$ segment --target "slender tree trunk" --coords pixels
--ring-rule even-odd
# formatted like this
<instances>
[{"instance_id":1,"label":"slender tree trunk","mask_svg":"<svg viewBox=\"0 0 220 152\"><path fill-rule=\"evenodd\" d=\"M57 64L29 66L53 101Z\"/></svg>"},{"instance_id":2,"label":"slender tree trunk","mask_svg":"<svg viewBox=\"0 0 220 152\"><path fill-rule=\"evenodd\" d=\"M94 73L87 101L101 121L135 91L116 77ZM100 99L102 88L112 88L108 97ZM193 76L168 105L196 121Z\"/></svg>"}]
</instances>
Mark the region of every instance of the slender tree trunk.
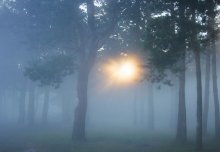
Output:
<instances>
[{"instance_id":1,"label":"slender tree trunk","mask_svg":"<svg viewBox=\"0 0 220 152\"><path fill-rule=\"evenodd\" d=\"M219 105L218 90L217 74L216 63L216 51L215 44L213 41L212 59L212 72L213 88L214 100L215 116L215 135L216 139L220 139L220 124L219 109Z\"/></svg>"},{"instance_id":2,"label":"slender tree trunk","mask_svg":"<svg viewBox=\"0 0 220 152\"><path fill-rule=\"evenodd\" d=\"M137 125L138 120L137 119L138 115L137 114L137 92L135 91L133 103L133 124L136 125Z\"/></svg>"},{"instance_id":3,"label":"slender tree trunk","mask_svg":"<svg viewBox=\"0 0 220 152\"><path fill-rule=\"evenodd\" d=\"M21 89L19 100L19 111L18 122L22 124L24 124L25 120L25 103L27 88L27 82L25 81Z\"/></svg>"},{"instance_id":4,"label":"slender tree trunk","mask_svg":"<svg viewBox=\"0 0 220 152\"><path fill-rule=\"evenodd\" d=\"M0 125L2 120L2 116L3 112L2 114L3 101L3 91L4 90L0 89Z\"/></svg>"},{"instance_id":5,"label":"slender tree trunk","mask_svg":"<svg viewBox=\"0 0 220 152\"><path fill-rule=\"evenodd\" d=\"M186 116L186 112L185 95L185 58L183 62L182 65L183 63L183 68L180 73L179 78L179 96L178 113L177 128L177 132L176 137L177 141L184 142L186 142L187 138L187 133Z\"/></svg>"},{"instance_id":6,"label":"slender tree trunk","mask_svg":"<svg viewBox=\"0 0 220 152\"><path fill-rule=\"evenodd\" d=\"M199 49L195 48L194 51L195 55L196 69L196 73L197 89L197 124L196 135L197 149L200 150L203 148L203 139L202 132L203 134L202 125L202 103L203 105L202 100L202 86L201 71L200 54L200 53Z\"/></svg>"},{"instance_id":7,"label":"slender tree trunk","mask_svg":"<svg viewBox=\"0 0 220 152\"><path fill-rule=\"evenodd\" d=\"M1 91L1 95L0 110L0 123L4 121L5 119L5 113L6 107L5 109L6 105L7 101L6 103L6 98L7 94L6 96L7 90L6 89Z\"/></svg>"},{"instance_id":8,"label":"slender tree trunk","mask_svg":"<svg viewBox=\"0 0 220 152\"><path fill-rule=\"evenodd\" d=\"M177 132L176 137L177 141L184 142L182 143L186 142L187 138L187 127L186 116L186 112L185 93L185 71L186 67L185 63L186 57L186 33L185 20L186 16L185 15L185 11L186 7L184 2L180 2L179 5L179 14L180 18L179 22L180 28L180 35L178 39L179 39L179 48L183 53L182 55L182 59L180 59L180 68L181 70L179 74L179 96L178 113L177 128Z\"/></svg>"},{"instance_id":9,"label":"slender tree trunk","mask_svg":"<svg viewBox=\"0 0 220 152\"><path fill-rule=\"evenodd\" d=\"M70 96L65 96L64 94L63 98L62 107L62 112L63 122L66 122L64 123L69 122L70 122L71 118L71 113L70 115L71 109L71 105L70 101L71 101L69 97Z\"/></svg>"},{"instance_id":10,"label":"slender tree trunk","mask_svg":"<svg viewBox=\"0 0 220 152\"><path fill-rule=\"evenodd\" d=\"M196 135L196 147L198 151L201 151L203 148L203 115L202 117L203 111L202 93L202 87L201 70L200 53L200 48L197 36L198 32L195 26L194 28L193 26L192 31L192 48L194 52L195 60L196 71L197 93L197 118ZM191 8L192 17L192 21L196 24L196 8L194 7ZM194 1L194 6L198 5L198 0Z\"/></svg>"},{"instance_id":11,"label":"slender tree trunk","mask_svg":"<svg viewBox=\"0 0 220 152\"><path fill-rule=\"evenodd\" d=\"M210 86L210 69L211 65L210 60L211 62L210 57L210 51L208 51L206 57L206 64L205 79L205 89L204 104L203 119L203 134L206 135L207 133L207 126L208 118L209 102L209 94L210 88L209 90Z\"/></svg>"},{"instance_id":12,"label":"slender tree trunk","mask_svg":"<svg viewBox=\"0 0 220 152\"><path fill-rule=\"evenodd\" d=\"M141 98L139 98L140 102L140 120L142 127L145 121L145 117L146 119L145 114L145 101ZM143 88L143 84L140 84L141 90L145 90ZM136 90L139 92L140 92L140 90Z\"/></svg>"},{"instance_id":13,"label":"slender tree trunk","mask_svg":"<svg viewBox=\"0 0 220 152\"><path fill-rule=\"evenodd\" d=\"M174 131L177 127L177 122L178 118L177 120L178 112L178 86L176 81L176 77L172 79L174 79L174 85L170 87L170 105L171 103L170 107L171 105L170 110L170 127L171 131ZM173 132L174 134L177 132Z\"/></svg>"},{"instance_id":14,"label":"slender tree trunk","mask_svg":"<svg viewBox=\"0 0 220 152\"><path fill-rule=\"evenodd\" d=\"M32 126L34 124L35 112L35 86L33 82L30 82L29 91L29 98L28 113L28 125Z\"/></svg>"},{"instance_id":15,"label":"slender tree trunk","mask_svg":"<svg viewBox=\"0 0 220 152\"><path fill-rule=\"evenodd\" d=\"M42 124L47 124L48 122L48 116L49 106L49 102L50 98L49 100L50 94L49 88L46 88L46 90L44 96L44 102L42 116Z\"/></svg>"},{"instance_id":16,"label":"slender tree trunk","mask_svg":"<svg viewBox=\"0 0 220 152\"><path fill-rule=\"evenodd\" d=\"M153 87L153 83L150 82L148 85L149 85L148 90L149 88L148 101L149 99L148 104L148 128L150 131L154 130L155 126L155 117L154 112L155 114L154 109L155 111L154 106L154 94Z\"/></svg>"}]
</instances>

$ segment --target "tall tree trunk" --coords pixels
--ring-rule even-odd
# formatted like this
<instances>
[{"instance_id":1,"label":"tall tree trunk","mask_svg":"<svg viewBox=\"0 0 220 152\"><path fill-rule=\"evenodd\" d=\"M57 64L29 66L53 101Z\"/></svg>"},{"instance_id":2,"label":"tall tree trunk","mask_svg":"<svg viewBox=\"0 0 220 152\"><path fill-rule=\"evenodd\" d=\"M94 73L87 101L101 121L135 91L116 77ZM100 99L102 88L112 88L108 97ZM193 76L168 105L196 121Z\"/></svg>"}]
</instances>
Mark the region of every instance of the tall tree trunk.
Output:
<instances>
[{"instance_id":1,"label":"tall tree trunk","mask_svg":"<svg viewBox=\"0 0 220 152\"><path fill-rule=\"evenodd\" d=\"M62 98L63 99L62 106L62 116L63 122L66 122L64 123L69 122L70 122L71 118L71 109L72 111L71 106L70 100L71 102L71 100L69 96L65 96L67 95L65 93Z\"/></svg>"},{"instance_id":2,"label":"tall tree trunk","mask_svg":"<svg viewBox=\"0 0 220 152\"><path fill-rule=\"evenodd\" d=\"M185 59L182 59L184 60L182 64L183 68L182 69L179 76L179 96L178 113L177 128L177 132L176 137L177 141L184 142L186 142L187 138L187 133L186 116L186 112L185 95ZM183 57L185 58L185 56Z\"/></svg>"},{"instance_id":3,"label":"tall tree trunk","mask_svg":"<svg viewBox=\"0 0 220 152\"><path fill-rule=\"evenodd\" d=\"M89 73L88 68L85 67L87 66L85 63L83 66L82 64L78 74L77 88L78 104L75 110L74 121L74 125L72 138L77 140L79 141L83 141L86 139L85 132L86 115L87 109L87 95L88 81Z\"/></svg>"},{"instance_id":4,"label":"tall tree trunk","mask_svg":"<svg viewBox=\"0 0 220 152\"><path fill-rule=\"evenodd\" d=\"M44 96L43 113L42 111L42 124L47 124L48 120L48 114L49 106L49 102L50 98L49 100L50 94L49 88L46 88Z\"/></svg>"},{"instance_id":5,"label":"tall tree trunk","mask_svg":"<svg viewBox=\"0 0 220 152\"><path fill-rule=\"evenodd\" d=\"M3 114L2 110L3 106L3 102L4 96L3 98L4 94L3 96L3 91L4 90L0 89L0 123L1 125L2 118L2 114Z\"/></svg>"},{"instance_id":6,"label":"tall tree trunk","mask_svg":"<svg viewBox=\"0 0 220 152\"><path fill-rule=\"evenodd\" d=\"M22 85L22 86L19 99L19 111L18 122L22 124L24 124L25 120L25 103L27 88L27 81L25 81Z\"/></svg>"},{"instance_id":7,"label":"tall tree trunk","mask_svg":"<svg viewBox=\"0 0 220 152\"><path fill-rule=\"evenodd\" d=\"M209 103L209 99L210 83L210 65L211 67L210 58L210 51L209 49L206 55L206 64L205 79L205 88L204 103L203 119L203 134L206 135L207 133L207 127L208 117Z\"/></svg>"},{"instance_id":8,"label":"tall tree trunk","mask_svg":"<svg viewBox=\"0 0 220 152\"><path fill-rule=\"evenodd\" d=\"M97 51L100 45L104 43L104 42L110 35L114 29L117 24L118 19L120 19L116 15L119 10L116 9L113 14L114 18L111 19L113 19L107 27L102 33L98 32L96 24L95 13L95 9L94 0L86 0L87 8L87 13L88 17L87 18L87 25L88 31L87 29L83 29L83 25L79 22L76 21L77 29L80 38L78 42L80 53L80 61L81 63L79 68L78 75L77 88L78 104L75 110L74 121L73 131L72 138L78 140L78 141L82 141L86 139L85 134L85 129L87 106L87 92L89 75L92 68L95 62L97 55ZM80 13L76 11L75 13L77 13L80 20L81 16ZM76 10L79 9L79 6L75 6ZM87 31L89 32L85 35L84 36L86 30Z\"/></svg>"},{"instance_id":9,"label":"tall tree trunk","mask_svg":"<svg viewBox=\"0 0 220 152\"><path fill-rule=\"evenodd\" d=\"M202 100L202 87L201 70L200 55L200 51L196 46L194 49L195 56L196 68L196 73L197 89L197 124L196 135L197 149L200 150L203 148L203 139L202 132L203 134L202 125L202 103L203 105Z\"/></svg>"},{"instance_id":10,"label":"tall tree trunk","mask_svg":"<svg viewBox=\"0 0 220 152\"><path fill-rule=\"evenodd\" d=\"M133 103L133 124L136 125L137 125L138 120L136 119L138 118L137 111L137 92L135 91Z\"/></svg>"},{"instance_id":11,"label":"tall tree trunk","mask_svg":"<svg viewBox=\"0 0 220 152\"><path fill-rule=\"evenodd\" d=\"M203 122L203 115L202 117L203 111L202 93L202 87L201 70L200 53L200 47L197 36L198 34L198 29L194 26L192 29L192 48L194 52L196 69L196 79L197 85L196 83L197 89L197 118L196 135L196 147L198 151L201 151L203 148L203 125L202 120ZM192 16L192 20L194 23L195 26L196 24L196 11L197 11L195 7L193 7L198 5L198 0L197 0L192 3L194 3L191 9Z\"/></svg>"},{"instance_id":12,"label":"tall tree trunk","mask_svg":"<svg viewBox=\"0 0 220 152\"><path fill-rule=\"evenodd\" d=\"M179 74L179 97L178 112L177 129L176 140L182 142L186 142L187 138L187 127L186 116L186 112L185 93L185 71L186 67L185 63L186 57L186 33L185 20L186 16L185 15L185 11L186 7L184 2L181 1L179 4L179 14L180 18L179 22L180 28L179 43L179 49L181 50L182 54L182 59L180 59L180 70L181 70Z\"/></svg>"},{"instance_id":13,"label":"tall tree trunk","mask_svg":"<svg viewBox=\"0 0 220 152\"><path fill-rule=\"evenodd\" d=\"M155 124L155 117L154 112L155 114L154 109L155 111L154 106L154 98L153 83L151 82L147 85L149 85L148 87L149 91L148 89L149 92L148 97L149 102L148 100L148 128L150 131L154 130Z\"/></svg>"},{"instance_id":14,"label":"tall tree trunk","mask_svg":"<svg viewBox=\"0 0 220 152\"><path fill-rule=\"evenodd\" d=\"M72 139L75 139L79 141L85 141L86 138L85 133L86 116L87 108L87 101L88 103L87 95L88 87L89 75L91 70L94 65L96 59L97 53L98 43L96 38L92 39L89 46L90 50L90 51L87 57L86 57L82 55L81 62L81 64L78 72L77 89L78 104L75 110L74 120L74 124L73 129Z\"/></svg>"},{"instance_id":15,"label":"tall tree trunk","mask_svg":"<svg viewBox=\"0 0 220 152\"><path fill-rule=\"evenodd\" d=\"M212 57L212 72L213 88L214 100L215 116L215 135L216 139L220 139L220 125L219 110L219 105L218 90L217 74L216 63L216 53L215 42L213 42Z\"/></svg>"},{"instance_id":16,"label":"tall tree trunk","mask_svg":"<svg viewBox=\"0 0 220 152\"><path fill-rule=\"evenodd\" d=\"M211 1L207 1L208 5L207 13L209 18L208 27L208 33L211 39L211 45L212 49L211 53L212 57L212 72L213 90L214 100L215 118L215 135L216 139L220 139L220 122L219 109L219 105L218 88L217 76L216 61L216 45L215 43L217 39L217 33L218 33L215 28L216 28L216 21L217 13L215 10L217 5L217 1L213 0L209 0Z\"/></svg>"},{"instance_id":17,"label":"tall tree trunk","mask_svg":"<svg viewBox=\"0 0 220 152\"><path fill-rule=\"evenodd\" d=\"M33 82L30 82L29 91L29 97L28 112L28 125L32 126L34 124L35 112L35 86Z\"/></svg>"},{"instance_id":18,"label":"tall tree trunk","mask_svg":"<svg viewBox=\"0 0 220 152\"><path fill-rule=\"evenodd\" d=\"M177 128L177 122L178 118L177 120L178 112L178 85L177 85L178 83L175 76L174 78L173 76L173 78L174 82L173 80L174 85L170 87L170 107L171 105L170 110L170 129L173 131ZM172 132L175 134L177 132Z\"/></svg>"}]
</instances>

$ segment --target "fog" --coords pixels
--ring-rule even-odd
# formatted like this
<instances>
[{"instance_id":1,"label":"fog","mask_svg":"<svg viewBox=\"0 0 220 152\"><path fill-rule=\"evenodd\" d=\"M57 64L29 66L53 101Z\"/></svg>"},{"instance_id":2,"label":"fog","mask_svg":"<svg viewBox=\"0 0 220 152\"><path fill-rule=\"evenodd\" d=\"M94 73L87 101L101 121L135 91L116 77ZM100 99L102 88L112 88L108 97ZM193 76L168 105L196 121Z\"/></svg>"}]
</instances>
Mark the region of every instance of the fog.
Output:
<instances>
[{"instance_id":1,"label":"fog","mask_svg":"<svg viewBox=\"0 0 220 152\"><path fill-rule=\"evenodd\" d=\"M0 152L87 152L91 151L98 152L127 152L144 151L148 152L211 151L216 152L220 150L219 144L220 134L219 95L218 89L220 85L218 77L220 75L218 67L220 63L219 44L219 2L199 1L195 4L178 1L145 1L133 0L129 1L87 0L57 0L53 2L49 0L30 1L2 0L0 4L0 107Z\"/></svg>"}]
</instances>

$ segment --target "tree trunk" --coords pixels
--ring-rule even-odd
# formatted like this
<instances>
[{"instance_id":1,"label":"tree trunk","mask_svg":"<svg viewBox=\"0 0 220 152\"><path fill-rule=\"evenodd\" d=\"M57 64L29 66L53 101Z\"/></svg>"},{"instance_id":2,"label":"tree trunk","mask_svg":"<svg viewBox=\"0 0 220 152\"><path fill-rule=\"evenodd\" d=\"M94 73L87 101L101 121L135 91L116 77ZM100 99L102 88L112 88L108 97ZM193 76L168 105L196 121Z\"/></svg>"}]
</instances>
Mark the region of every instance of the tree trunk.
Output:
<instances>
[{"instance_id":1,"label":"tree trunk","mask_svg":"<svg viewBox=\"0 0 220 152\"><path fill-rule=\"evenodd\" d=\"M68 94L64 94L62 98L63 99L62 106L62 119L64 123L70 122L71 118L71 109L72 111L71 106L72 106L71 103L70 104L72 98L68 97L70 96L65 96Z\"/></svg>"},{"instance_id":2,"label":"tree trunk","mask_svg":"<svg viewBox=\"0 0 220 152\"><path fill-rule=\"evenodd\" d=\"M44 96L44 102L42 116L42 124L45 124L43 125L47 124L48 120L48 114L49 106L49 102L50 98L49 100L50 94L49 88L46 88Z\"/></svg>"},{"instance_id":3,"label":"tree trunk","mask_svg":"<svg viewBox=\"0 0 220 152\"><path fill-rule=\"evenodd\" d=\"M153 84L151 82L147 85L149 85L149 91L148 98L149 96L148 101L149 99L148 104L148 128L150 131L154 130L155 124L155 122L154 109L155 111L154 106L154 95L153 88Z\"/></svg>"},{"instance_id":4,"label":"tree trunk","mask_svg":"<svg viewBox=\"0 0 220 152\"><path fill-rule=\"evenodd\" d=\"M175 130L177 127L177 122L178 118L177 120L178 112L178 96L179 98L178 93L178 82L176 82L176 77L173 77L174 81L173 80L174 84L174 85L170 87L170 105L171 103L170 107L171 105L170 110L170 127L171 131L175 131ZM177 132L173 132L174 134Z\"/></svg>"},{"instance_id":5,"label":"tree trunk","mask_svg":"<svg viewBox=\"0 0 220 152\"><path fill-rule=\"evenodd\" d=\"M202 88L201 71L200 54L200 53L199 49L195 48L194 51L195 55L196 69L196 73L197 89L197 122L196 137L197 149L200 150L203 148L203 141L202 130L203 132L202 127Z\"/></svg>"},{"instance_id":6,"label":"tree trunk","mask_svg":"<svg viewBox=\"0 0 220 152\"><path fill-rule=\"evenodd\" d=\"M186 7L184 2L180 2L179 5L179 12L180 18L179 23L180 27L179 46L179 48L183 54L182 53L182 58L180 62L180 70L181 70L179 74L179 97L178 112L177 129L176 140L182 142L186 142L187 138L187 131L186 112L185 93L185 71L186 67L185 63L186 57L186 33L185 20L186 16L185 15L185 11Z\"/></svg>"},{"instance_id":7,"label":"tree trunk","mask_svg":"<svg viewBox=\"0 0 220 152\"><path fill-rule=\"evenodd\" d=\"M18 121L20 124L24 124L25 120L25 103L27 88L27 82L25 81L21 89L19 101L19 112Z\"/></svg>"},{"instance_id":8,"label":"tree trunk","mask_svg":"<svg viewBox=\"0 0 220 152\"><path fill-rule=\"evenodd\" d=\"M84 66L82 65L80 70L79 71L78 75L77 88L78 104L75 110L74 121L74 125L72 138L77 140L79 141L83 141L86 139L85 132L85 123L86 119L87 105L87 95L88 81L89 73L88 68L84 67L88 65L84 64Z\"/></svg>"},{"instance_id":9,"label":"tree trunk","mask_svg":"<svg viewBox=\"0 0 220 152\"><path fill-rule=\"evenodd\" d=\"M210 60L210 51L208 51L206 57L206 64L205 79L205 89L204 104L203 119L203 134L206 135L207 133L207 126L208 118L209 102L209 94L210 88L209 90L210 86L210 65L211 67Z\"/></svg>"},{"instance_id":10,"label":"tree trunk","mask_svg":"<svg viewBox=\"0 0 220 152\"><path fill-rule=\"evenodd\" d=\"M79 68L78 75L77 88L78 104L75 110L74 121L73 131L72 138L77 140L79 141L83 141L86 139L85 134L85 129L87 106L87 93L89 74L95 62L97 55L97 51L100 45L104 43L105 39L109 37L112 32L117 24L118 19L116 15L114 19L111 23L109 27L105 29L101 35L97 30L95 15L95 9L94 0L86 0L87 8L88 21L87 22L88 30L83 29L80 23L76 21L76 23L79 35L80 38L78 42L80 53L80 61L81 63ZM87 35L83 35L85 31L88 31ZM78 9L78 6L76 6L76 9ZM82 15L77 14L80 16Z\"/></svg>"},{"instance_id":11,"label":"tree trunk","mask_svg":"<svg viewBox=\"0 0 220 152\"><path fill-rule=\"evenodd\" d=\"M35 86L33 82L30 82L29 91L29 98L28 113L28 125L32 126L34 124L34 120L35 116L34 117L35 113Z\"/></svg>"},{"instance_id":12,"label":"tree trunk","mask_svg":"<svg viewBox=\"0 0 220 152\"><path fill-rule=\"evenodd\" d=\"M183 68L180 73L179 78L179 96L178 113L177 128L177 132L176 137L177 141L184 142L186 142L187 138L187 133L186 116L186 112L185 95L185 58L182 64Z\"/></svg>"},{"instance_id":13,"label":"tree trunk","mask_svg":"<svg viewBox=\"0 0 220 152\"><path fill-rule=\"evenodd\" d=\"M134 94L133 107L133 125L137 125L138 121L137 107L137 91L135 90ZM137 89L137 88L136 87L136 89Z\"/></svg>"},{"instance_id":14,"label":"tree trunk","mask_svg":"<svg viewBox=\"0 0 220 152\"><path fill-rule=\"evenodd\" d=\"M2 120L2 116L3 112L2 114L3 107L2 109L3 105L3 101L4 97L3 98L4 94L3 96L3 91L4 90L0 89L0 125Z\"/></svg>"},{"instance_id":15,"label":"tree trunk","mask_svg":"<svg viewBox=\"0 0 220 152\"><path fill-rule=\"evenodd\" d=\"M213 45L212 56L212 71L213 87L214 100L215 116L215 135L216 139L220 139L220 125L219 110L219 102L218 93L217 78L216 60L216 52L215 43L211 44Z\"/></svg>"}]
</instances>

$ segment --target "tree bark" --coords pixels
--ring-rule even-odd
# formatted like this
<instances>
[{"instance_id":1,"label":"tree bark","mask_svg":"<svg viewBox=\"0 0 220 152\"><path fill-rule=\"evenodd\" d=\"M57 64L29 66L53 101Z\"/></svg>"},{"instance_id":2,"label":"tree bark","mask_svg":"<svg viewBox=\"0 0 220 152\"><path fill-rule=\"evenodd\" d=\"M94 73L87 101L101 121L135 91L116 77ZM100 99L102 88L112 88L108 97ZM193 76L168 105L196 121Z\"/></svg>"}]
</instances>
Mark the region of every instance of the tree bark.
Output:
<instances>
[{"instance_id":1,"label":"tree bark","mask_svg":"<svg viewBox=\"0 0 220 152\"><path fill-rule=\"evenodd\" d=\"M179 49L181 50L182 54L182 59L180 59L180 64L179 83L179 98L178 111L177 130L176 137L177 141L185 143L187 139L187 127L186 116L186 112L185 93L185 71L186 67L185 63L186 57L186 31L185 18L186 20L185 11L186 7L184 2L180 2L179 5L179 14L180 18L179 23L180 28L179 43Z\"/></svg>"},{"instance_id":2,"label":"tree bark","mask_svg":"<svg viewBox=\"0 0 220 152\"><path fill-rule=\"evenodd\" d=\"M2 117L2 113L3 115L2 111L3 109L2 110L3 105L3 101L4 97L3 98L4 94L3 96L3 91L4 90L0 89L0 123L1 125Z\"/></svg>"},{"instance_id":3,"label":"tree bark","mask_svg":"<svg viewBox=\"0 0 220 152\"><path fill-rule=\"evenodd\" d=\"M187 138L187 133L186 116L186 112L185 95L185 55L183 60L184 60L182 64L183 68L180 73L179 78L179 97L178 112L177 129L176 137L177 141L184 142L186 142Z\"/></svg>"},{"instance_id":4,"label":"tree bark","mask_svg":"<svg viewBox=\"0 0 220 152\"><path fill-rule=\"evenodd\" d=\"M95 9L94 0L86 0L87 8L88 21L87 22L87 27L88 28L84 29L81 23L76 20L77 30L79 34L79 38L78 45L80 53L80 65L78 73L77 89L78 103L78 104L75 110L74 121L73 131L72 138L77 140L80 141L84 141L86 138L85 133L85 129L87 106L87 92L89 77L90 72L95 62L97 55L98 46L101 46L104 42L110 35L114 29L114 28L117 24L119 17L117 16L116 15L118 11L117 9L121 10L120 9L120 7L114 10L113 14L114 18L112 18L112 20L109 24L108 28L102 32L98 31L97 29L95 15ZM75 9L79 9L79 6L75 6ZM81 16L78 11L77 17ZM85 34L85 30L86 32L88 31L89 32Z\"/></svg>"},{"instance_id":5,"label":"tree bark","mask_svg":"<svg viewBox=\"0 0 220 152\"><path fill-rule=\"evenodd\" d=\"M49 88L46 88L44 96L44 102L42 116L42 124L44 124L44 125L48 123L48 118L49 104L50 98L49 100L50 96L50 93Z\"/></svg>"},{"instance_id":6,"label":"tree bark","mask_svg":"<svg viewBox=\"0 0 220 152\"><path fill-rule=\"evenodd\" d=\"M63 99L62 106L62 114L63 122L65 123L70 122L71 118L71 113L72 107L71 109L72 104L71 106L71 100L69 96L66 95L68 94L64 94L62 98Z\"/></svg>"},{"instance_id":7,"label":"tree bark","mask_svg":"<svg viewBox=\"0 0 220 152\"><path fill-rule=\"evenodd\" d=\"M196 73L197 89L197 128L196 132L197 131L196 135L197 149L200 150L203 148L203 143L202 130L203 132L202 127L202 88L201 71L200 54L200 53L199 49L195 49L195 55L196 69Z\"/></svg>"},{"instance_id":8,"label":"tree bark","mask_svg":"<svg viewBox=\"0 0 220 152\"><path fill-rule=\"evenodd\" d=\"M170 127L171 131L173 131L177 128L178 108L178 96L179 98L178 91L178 85L177 85L178 83L175 76L174 78L173 76L173 78L174 82L173 80L174 85L170 87L170 105L171 103L170 112ZM173 132L174 134L177 132Z\"/></svg>"},{"instance_id":9,"label":"tree bark","mask_svg":"<svg viewBox=\"0 0 220 152\"><path fill-rule=\"evenodd\" d=\"M82 65L79 71L78 75L77 88L78 104L75 110L74 120L74 124L72 138L77 140L78 141L85 141L86 138L85 133L86 114L87 110L87 94L88 82L89 72L86 64L84 62L84 65Z\"/></svg>"},{"instance_id":10,"label":"tree bark","mask_svg":"<svg viewBox=\"0 0 220 152\"><path fill-rule=\"evenodd\" d=\"M220 124L219 109L219 100L218 95L217 76L216 61L216 53L215 42L213 42L212 57L212 72L213 88L214 100L215 116L215 135L216 139L220 139Z\"/></svg>"},{"instance_id":11,"label":"tree bark","mask_svg":"<svg viewBox=\"0 0 220 152\"><path fill-rule=\"evenodd\" d=\"M32 126L34 124L35 112L35 86L33 82L30 82L29 91L29 98L28 113L28 125Z\"/></svg>"},{"instance_id":12,"label":"tree bark","mask_svg":"<svg viewBox=\"0 0 220 152\"><path fill-rule=\"evenodd\" d=\"M207 133L207 125L208 119L209 103L209 99L210 83L210 69L211 65L210 60L211 62L210 57L210 51L209 49L206 55L206 64L205 79L205 88L204 103L203 119L203 134L206 135Z\"/></svg>"},{"instance_id":13,"label":"tree bark","mask_svg":"<svg viewBox=\"0 0 220 152\"><path fill-rule=\"evenodd\" d=\"M192 27L192 48L195 58L196 74L197 98L197 118L196 135L196 148L199 152L200 151L203 149L203 125L202 120L203 122L203 115L202 117L203 111L202 93L202 87L201 70L200 53L200 47L197 36L198 32L198 30L196 26L195 25L197 24L196 21L196 8L192 6L191 10L192 16L192 21L194 22L194 27ZM196 0L193 5L195 6L198 5L198 1Z\"/></svg>"}]
</instances>

